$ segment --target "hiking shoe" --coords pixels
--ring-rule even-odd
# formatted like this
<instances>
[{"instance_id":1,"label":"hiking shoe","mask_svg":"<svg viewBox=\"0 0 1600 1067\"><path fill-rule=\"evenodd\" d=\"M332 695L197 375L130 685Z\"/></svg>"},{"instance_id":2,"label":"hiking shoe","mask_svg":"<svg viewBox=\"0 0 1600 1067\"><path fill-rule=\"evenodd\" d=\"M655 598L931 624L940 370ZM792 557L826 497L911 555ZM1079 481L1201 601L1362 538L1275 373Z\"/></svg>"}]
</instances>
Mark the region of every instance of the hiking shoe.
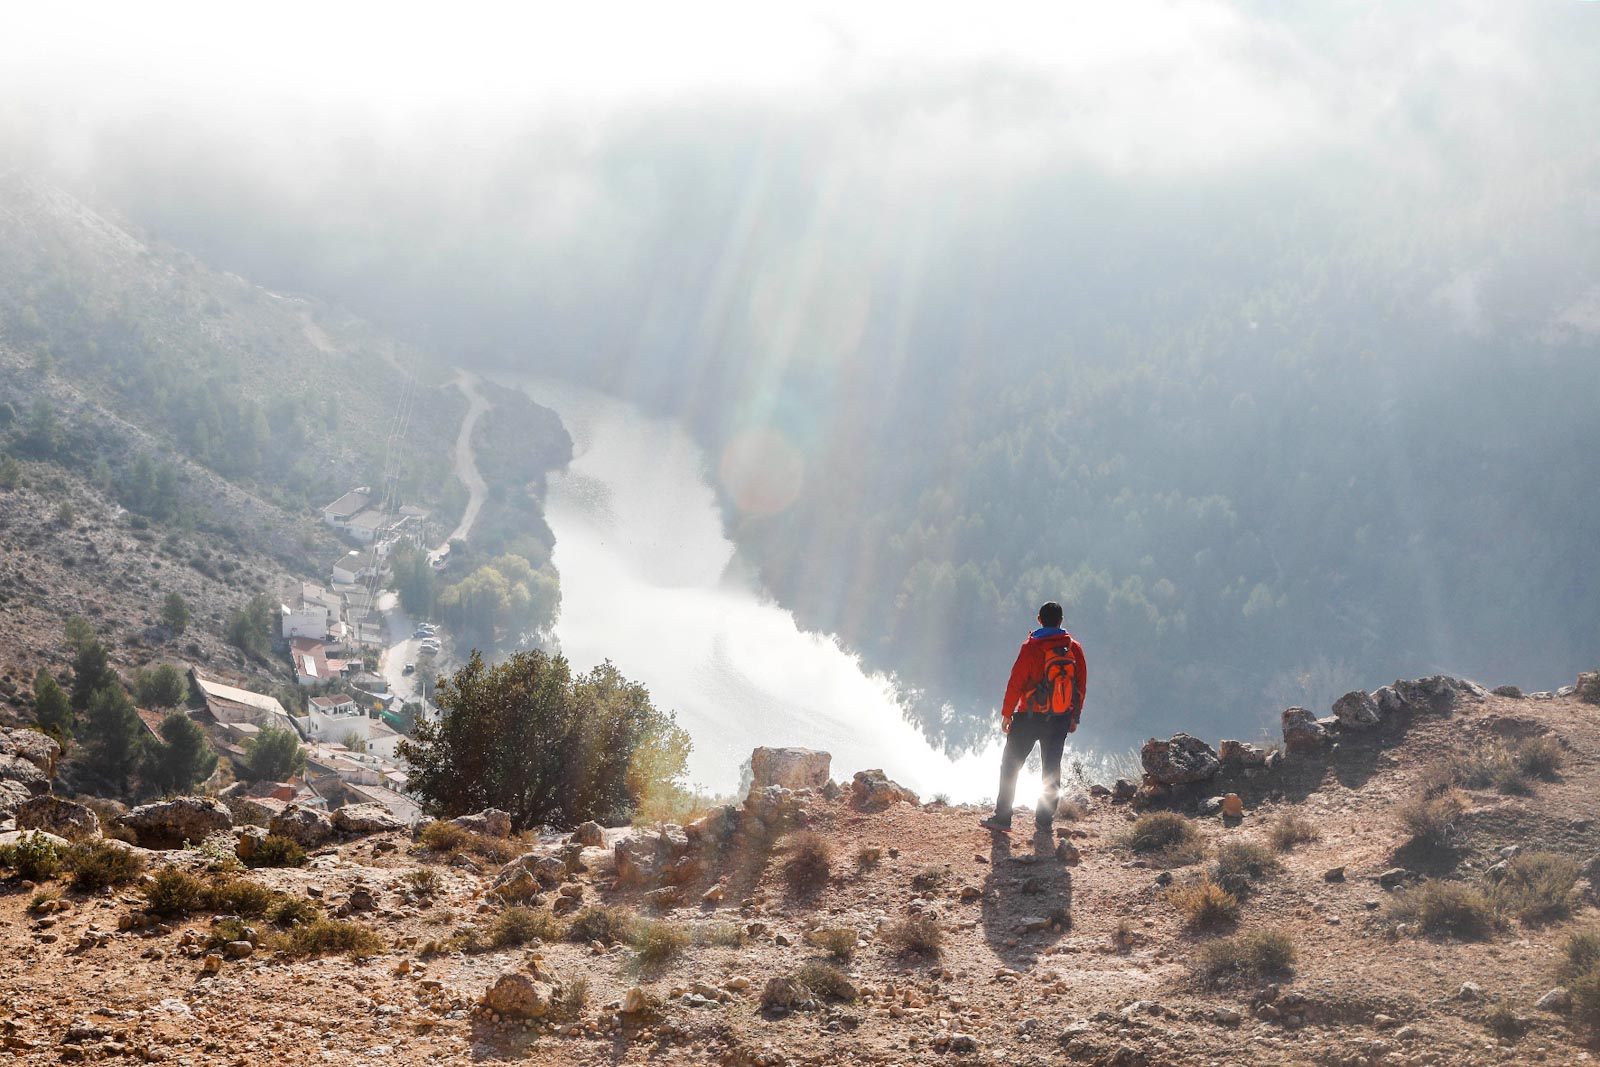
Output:
<instances>
[{"instance_id":1,"label":"hiking shoe","mask_svg":"<svg viewBox=\"0 0 1600 1067\"><path fill-rule=\"evenodd\" d=\"M1012 829L1010 820L1003 819L998 816L993 816L980 820L979 825L984 828L999 832L1009 833Z\"/></svg>"}]
</instances>

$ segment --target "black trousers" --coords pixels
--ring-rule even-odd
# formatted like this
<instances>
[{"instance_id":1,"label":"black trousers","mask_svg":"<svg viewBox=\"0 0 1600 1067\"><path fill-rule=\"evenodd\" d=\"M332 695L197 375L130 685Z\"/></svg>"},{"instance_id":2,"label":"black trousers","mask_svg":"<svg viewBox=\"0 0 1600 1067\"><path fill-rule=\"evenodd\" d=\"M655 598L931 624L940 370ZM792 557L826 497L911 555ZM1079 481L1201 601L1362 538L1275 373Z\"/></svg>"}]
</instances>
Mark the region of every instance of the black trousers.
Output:
<instances>
[{"instance_id":1,"label":"black trousers","mask_svg":"<svg viewBox=\"0 0 1600 1067\"><path fill-rule=\"evenodd\" d=\"M1004 749L996 805L996 817L1007 821L1011 820L1018 774L1036 744L1040 746L1042 762L1042 791L1036 807L1036 819L1053 819L1058 798L1061 775L1061 763L1071 717L1067 714L1018 713L1013 716Z\"/></svg>"}]
</instances>

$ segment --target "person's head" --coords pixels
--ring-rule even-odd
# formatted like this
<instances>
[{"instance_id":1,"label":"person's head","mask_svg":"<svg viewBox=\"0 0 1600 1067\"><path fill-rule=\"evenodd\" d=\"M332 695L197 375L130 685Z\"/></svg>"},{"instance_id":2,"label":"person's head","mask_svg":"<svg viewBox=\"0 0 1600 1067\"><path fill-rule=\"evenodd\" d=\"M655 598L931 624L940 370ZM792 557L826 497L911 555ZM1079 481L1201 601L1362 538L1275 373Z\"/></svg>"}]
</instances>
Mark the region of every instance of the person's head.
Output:
<instances>
[{"instance_id":1,"label":"person's head","mask_svg":"<svg viewBox=\"0 0 1600 1067\"><path fill-rule=\"evenodd\" d=\"M1064 614L1062 606L1056 602L1052 601L1046 603L1039 608L1038 619L1041 626L1054 628L1062 625Z\"/></svg>"}]
</instances>

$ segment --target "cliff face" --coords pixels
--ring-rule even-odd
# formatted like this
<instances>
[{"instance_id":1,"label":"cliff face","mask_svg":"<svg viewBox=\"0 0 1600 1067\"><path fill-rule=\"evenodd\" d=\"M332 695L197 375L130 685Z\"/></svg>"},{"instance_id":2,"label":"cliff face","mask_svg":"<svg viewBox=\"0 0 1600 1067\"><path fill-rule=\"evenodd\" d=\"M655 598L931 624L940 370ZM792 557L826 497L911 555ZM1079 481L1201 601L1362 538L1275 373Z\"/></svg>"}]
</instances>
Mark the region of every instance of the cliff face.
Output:
<instances>
[{"instance_id":1,"label":"cliff face","mask_svg":"<svg viewBox=\"0 0 1600 1067\"><path fill-rule=\"evenodd\" d=\"M1053 829L991 837L975 809L918 803L871 773L842 788L818 753L758 762L779 769L743 800L680 827L600 829L513 838L493 815L401 832L365 820L283 812L269 827L221 829L199 850L156 851L106 844L143 858L146 883L87 892L44 877L33 887L13 876L0 891L0 985L8 1005L0 1041L23 1064L126 1055L167 1062L348 1062L376 1054L400 1064L529 1058L552 1063L796 1064L957 1062L1043 1064L1481 1064L1583 1061L1600 1005L1582 934L1596 930L1600 708L1574 694L1532 699L1460 689L1447 705L1416 706L1317 746L1248 765L1125 801L1110 784L1064 801ZM269 830L311 852L305 866L206 874L239 853L261 863ZM1220 790L1236 794L1242 815L1208 814ZM184 892L174 871L192 871L208 889ZM143 834L159 812L123 821Z\"/></svg>"}]
</instances>

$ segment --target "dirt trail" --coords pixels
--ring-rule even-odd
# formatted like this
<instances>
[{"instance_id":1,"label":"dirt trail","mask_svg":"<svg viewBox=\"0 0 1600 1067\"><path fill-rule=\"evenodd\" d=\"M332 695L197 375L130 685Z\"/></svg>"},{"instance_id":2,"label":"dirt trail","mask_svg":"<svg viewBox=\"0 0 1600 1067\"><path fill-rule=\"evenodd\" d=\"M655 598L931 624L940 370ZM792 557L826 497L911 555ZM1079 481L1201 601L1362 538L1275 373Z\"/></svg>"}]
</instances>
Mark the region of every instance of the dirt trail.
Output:
<instances>
[{"instance_id":1,"label":"dirt trail","mask_svg":"<svg viewBox=\"0 0 1600 1067\"><path fill-rule=\"evenodd\" d=\"M452 383L461 390L469 405L461 425L455 448L454 473L469 490L469 499L458 525L445 540L430 553L430 559L435 559L447 552L450 541L467 538L477 519L487 495L487 485L477 466L472 440L477 421L491 406L479 390L479 380L475 374L459 369Z\"/></svg>"}]
</instances>

